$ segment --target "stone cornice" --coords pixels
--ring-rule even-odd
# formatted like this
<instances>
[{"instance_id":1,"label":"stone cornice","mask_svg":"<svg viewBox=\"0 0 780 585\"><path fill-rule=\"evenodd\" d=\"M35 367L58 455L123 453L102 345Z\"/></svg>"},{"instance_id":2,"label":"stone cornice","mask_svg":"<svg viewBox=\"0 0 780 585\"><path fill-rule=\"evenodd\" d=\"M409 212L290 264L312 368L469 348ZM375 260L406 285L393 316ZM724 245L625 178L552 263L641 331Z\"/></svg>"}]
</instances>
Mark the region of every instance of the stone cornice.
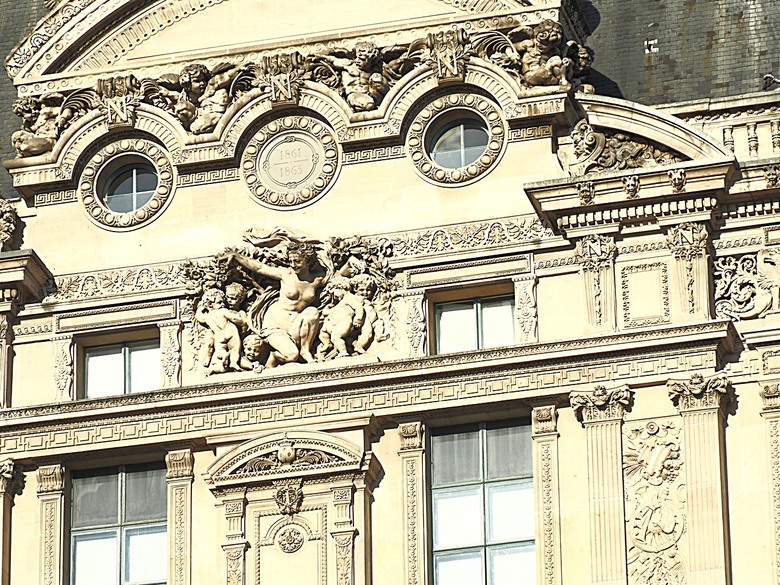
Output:
<instances>
[{"instance_id":1,"label":"stone cornice","mask_svg":"<svg viewBox=\"0 0 780 585\"><path fill-rule=\"evenodd\" d=\"M674 223L685 221L709 220L718 203L717 194L728 188L736 165L733 159L680 162L673 165L590 174L580 177L571 177L527 184L523 187L540 215L570 238L596 232L619 231L621 222L632 221L646 217L657 217L659 222ZM640 187L633 195L627 194L626 180L635 176ZM683 185L677 189L673 184L672 173L682 177ZM588 186L589 197L583 201L583 184Z\"/></svg>"},{"instance_id":2,"label":"stone cornice","mask_svg":"<svg viewBox=\"0 0 780 585\"><path fill-rule=\"evenodd\" d=\"M414 410L416 403L428 405L428 397L443 408L448 404L445 398L433 399L447 388L482 380L479 385L491 384L489 379L504 380L498 384L515 399L562 394L568 383L563 380L553 386L540 381L551 373L580 369L583 381L594 374L589 370L612 371L611 377L632 377L631 369L617 371L618 365L631 362L633 356L642 355L644 360L657 356L658 375L663 377L666 361L672 356L697 355L695 362L707 368L716 366L718 352L732 343L733 327L726 321L676 327L669 327L559 343L550 343L371 364L345 365L336 370L325 370L306 366L279 368L274 374L251 377L226 375L209 384L96 400L68 402L0 411L0 443L6 453L63 447L55 443L48 446L27 444L22 435L51 432L69 438L65 442L78 441L77 434L94 432L96 422L110 425L136 419L145 427L161 429L157 417L173 419L214 415L214 410L233 409L243 404L257 411L280 404L292 405L311 400L341 405L331 414L346 415L350 413L349 404L362 404L369 400L375 409L391 416ZM372 399L368 396L387 393L417 398ZM696 367L686 358L674 359L689 370Z\"/></svg>"}]
</instances>

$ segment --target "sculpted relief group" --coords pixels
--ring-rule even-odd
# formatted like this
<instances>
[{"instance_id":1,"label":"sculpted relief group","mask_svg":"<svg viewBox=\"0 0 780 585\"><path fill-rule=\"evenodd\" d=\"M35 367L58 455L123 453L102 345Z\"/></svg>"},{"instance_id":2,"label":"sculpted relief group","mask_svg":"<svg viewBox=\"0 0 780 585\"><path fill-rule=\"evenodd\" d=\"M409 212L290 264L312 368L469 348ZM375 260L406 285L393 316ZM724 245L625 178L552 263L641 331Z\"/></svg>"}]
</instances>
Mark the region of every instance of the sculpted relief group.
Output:
<instances>
[{"instance_id":1,"label":"sculpted relief group","mask_svg":"<svg viewBox=\"0 0 780 585\"><path fill-rule=\"evenodd\" d=\"M448 74L461 75L463 64L474 56L504 68L525 89L554 86L592 90L584 81L593 60L593 51L572 41L564 42L562 25L551 20L545 20L533 27L522 26L506 32L494 31L476 33L470 37L464 30L435 33L407 44L381 48L370 42L357 42L352 49L339 49L304 56L298 52L265 56L257 63L222 63L211 69L200 63L188 64L180 71L140 80L131 75L99 80L94 87L77 90L66 96L55 92L18 98L14 105L14 113L22 119L22 126L11 137L17 157L38 156L51 151L62 133L83 115L112 101L130 109L142 103L158 108L175 117L185 130L195 135L213 132L229 107L246 94L277 102L295 102L302 87L339 94L353 112L368 112L378 109L389 90L407 73L423 65L449 68Z\"/></svg>"},{"instance_id":2,"label":"sculpted relief group","mask_svg":"<svg viewBox=\"0 0 780 585\"><path fill-rule=\"evenodd\" d=\"M246 247L229 249L207 261L187 264L184 269L185 277L194 302L195 343L200 346L199 359L207 374L235 371L256 371L287 363L325 361L337 357L363 354L375 344L388 340L390 300L394 288L393 273L386 260L392 252L356 237L344 240L334 238L326 242L300 238L281 230L261 235L250 229L244 236Z\"/></svg>"}]
</instances>

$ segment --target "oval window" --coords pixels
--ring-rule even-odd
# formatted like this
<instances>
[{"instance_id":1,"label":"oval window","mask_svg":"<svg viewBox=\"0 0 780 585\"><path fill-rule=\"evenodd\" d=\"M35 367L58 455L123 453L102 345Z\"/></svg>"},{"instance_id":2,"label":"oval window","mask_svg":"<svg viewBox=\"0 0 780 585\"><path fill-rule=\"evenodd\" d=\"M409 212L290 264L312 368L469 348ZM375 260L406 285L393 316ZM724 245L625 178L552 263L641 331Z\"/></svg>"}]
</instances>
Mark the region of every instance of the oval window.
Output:
<instances>
[{"instance_id":1,"label":"oval window","mask_svg":"<svg viewBox=\"0 0 780 585\"><path fill-rule=\"evenodd\" d=\"M489 135L487 125L482 119L468 111L448 112L445 119L433 122L428 132L429 138L427 152L432 161L440 167L452 169L465 167L476 161L486 151L489 141Z\"/></svg>"},{"instance_id":2,"label":"oval window","mask_svg":"<svg viewBox=\"0 0 780 585\"><path fill-rule=\"evenodd\" d=\"M155 167L142 157L129 156L118 159L111 165L114 169L108 169L103 174L106 178L101 186L100 191L104 205L113 212L120 213L132 212L142 207L151 200L155 193L158 185L158 176Z\"/></svg>"}]
</instances>

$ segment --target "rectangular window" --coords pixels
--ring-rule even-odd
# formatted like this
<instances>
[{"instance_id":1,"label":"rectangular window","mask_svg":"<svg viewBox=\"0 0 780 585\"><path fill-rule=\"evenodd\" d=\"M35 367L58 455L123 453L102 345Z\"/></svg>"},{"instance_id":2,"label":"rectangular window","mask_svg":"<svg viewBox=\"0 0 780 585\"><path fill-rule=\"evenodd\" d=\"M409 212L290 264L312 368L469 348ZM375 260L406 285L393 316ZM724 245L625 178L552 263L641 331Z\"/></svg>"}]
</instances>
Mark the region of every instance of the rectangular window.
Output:
<instances>
[{"instance_id":1,"label":"rectangular window","mask_svg":"<svg viewBox=\"0 0 780 585\"><path fill-rule=\"evenodd\" d=\"M446 353L513 345L515 341L514 326L514 300L512 296L502 296L500 297L477 298L454 302L438 303L434 305L435 333L435 353Z\"/></svg>"},{"instance_id":2,"label":"rectangular window","mask_svg":"<svg viewBox=\"0 0 780 585\"><path fill-rule=\"evenodd\" d=\"M71 493L71 585L165 585L168 559L166 530L167 514L167 488L164 465L136 465L73 473Z\"/></svg>"},{"instance_id":3,"label":"rectangular window","mask_svg":"<svg viewBox=\"0 0 780 585\"><path fill-rule=\"evenodd\" d=\"M146 340L105 346L88 347L84 349L84 389L83 396L87 398L96 398L121 394L154 390L159 389L161 384L160 349L159 340Z\"/></svg>"},{"instance_id":4,"label":"rectangular window","mask_svg":"<svg viewBox=\"0 0 780 585\"><path fill-rule=\"evenodd\" d=\"M527 424L488 423L477 426L432 431L431 440L431 489L433 540L433 569L435 585L513 585L532 584L536 583L534 502L532 470L531 426Z\"/></svg>"}]
</instances>

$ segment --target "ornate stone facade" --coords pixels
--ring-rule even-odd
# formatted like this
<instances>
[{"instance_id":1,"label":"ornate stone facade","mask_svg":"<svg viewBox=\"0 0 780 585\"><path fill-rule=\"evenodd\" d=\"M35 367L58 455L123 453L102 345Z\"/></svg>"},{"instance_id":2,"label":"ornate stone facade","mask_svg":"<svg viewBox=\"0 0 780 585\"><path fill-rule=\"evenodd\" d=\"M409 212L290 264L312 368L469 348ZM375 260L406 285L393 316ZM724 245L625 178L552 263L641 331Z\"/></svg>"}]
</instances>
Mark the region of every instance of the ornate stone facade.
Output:
<instances>
[{"instance_id":1,"label":"ornate stone facade","mask_svg":"<svg viewBox=\"0 0 780 585\"><path fill-rule=\"evenodd\" d=\"M0 206L0 583L66 585L81 575L85 529L79 525L83 480L116 481L123 505L133 506L132 481L149 482L148 501L164 510L151 522L100 524L101 535L143 530L156 539L140 565L131 546L116 540L118 558L105 559L108 583L140 580L178 585L258 585L283 581L303 585L445 585L449 561L466 553L480 559L472 582L615 585L779 585L780 499L778 290L780 105L768 97L655 109L592 94L586 18L576 2L403 0L359 8L346 0L315 4L202 1L62 0L7 59L22 125L9 136L18 157L4 163L19 194ZM469 458L459 449L466 436L483 451ZM457 476L478 460L477 479ZM474 509L451 499L470 493ZM463 548L447 538L474 536Z\"/></svg>"}]
</instances>

